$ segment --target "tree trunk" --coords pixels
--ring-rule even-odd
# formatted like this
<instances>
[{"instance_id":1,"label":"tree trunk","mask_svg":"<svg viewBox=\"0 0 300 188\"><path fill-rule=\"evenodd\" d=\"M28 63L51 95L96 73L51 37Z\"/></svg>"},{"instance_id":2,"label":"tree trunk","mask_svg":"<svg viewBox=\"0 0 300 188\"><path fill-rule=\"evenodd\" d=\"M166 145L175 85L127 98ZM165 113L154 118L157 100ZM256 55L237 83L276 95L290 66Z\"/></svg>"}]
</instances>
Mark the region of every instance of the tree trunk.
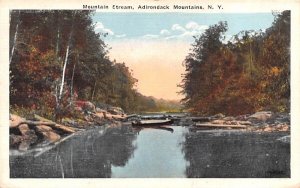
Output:
<instances>
[{"instance_id":1,"label":"tree trunk","mask_svg":"<svg viewBox=\"0 0 300 188\"><path fill-rule=\"evenodd\" d=\"M96 88L97 82L98 81L95 81L92 93L91 100L92 101L93 101Z\"/></svg>"},{"instance_id":2,"label":"tree trunk","mask_svg":"<svg viewBox=\"0 0 300 188\"><path fill-rule=\"evenodd\" d=\"M55 54L58 61L60 61L61 57L60 56L60 47L61 33L60 18L60 12L61 11L57 10L55 12L57 28L56 42L55 46L56 46L55 50Z\"/></svg>"},{"instance_id":3,"label":"tree trunk","mask_svg":"<svg viewBox=\"0 0 300 188\"><path fill-rule=\"evenodd\" d=\"M17 22L16 29L14 37L13 44L11 51L10 59L9 60L9 65L11 62L14 54L15 48L15 47L17 39L19 26L20 22L20 18L18 18L18 23ZM20 16L20 10L19 13L18 17Z\"/></svg>"},{"instance_id":4,"label":"tree trunk","mask_svg":"<svg viewBox=\"0 0 300 188\"><path fill-rule=\"evenodd\" d=\"M70 43L68 43L67 50L66 49L66 54L63 68L62 77L60 88L59 97L59 103L61 100L63 91L64 85L65 74L66 68L68 61L69 53Z\"/></svg>"},{"instance_id":5,"label":"tree trunk","mask_svg":"<svg viewBox=\"0 0 300 188\"><path fill-rule=\"evenodd\" d=\"M250 60L249 64L250 76L252 77L253 62L252 46L251 44L252 42L250 38L249 49L249 62Z\"/></svg>"},{"instance_id":6,"label":"tree trunk","mask_svg":"<svg viewBox=\"0 0 300 188\"><path fill-rule=\"evenodd\" d=\"M59 54L59 49L60 35L60 28L58 23L57 34L56 49L55 54L56 52L56 58L57 56L58 60L60 59Z\"/></svg>"},{"instance_id":7,"label":"tree trunk","mask_svg":"<svg viewBox=\"0 0 300 188\"><path fill-rule=\"evenodd\" d=\"M72 25L68 41L66 53L65 58L64 64L63 68L62 77L60 88L59 95L59 103L61 102L64 86L65 75L66 67L68 62L70 47L72 39L73 32L74 28L74 21L76 13L73 16Z\"/></svg>"},{"instance_id":8,"label":"tree trunk","mask_svg":"<svg viewBox=\"0 0 300 188\"><path fill-rule=\"evenodd\" d=\"M71 82L71 86L70 91L71 89L71 94L70 99L71 97L70 103L73 103L73 91L74 77L75 70L76 66L76 62L75 61L73 68Z\"/></svg>"}]
</instances>

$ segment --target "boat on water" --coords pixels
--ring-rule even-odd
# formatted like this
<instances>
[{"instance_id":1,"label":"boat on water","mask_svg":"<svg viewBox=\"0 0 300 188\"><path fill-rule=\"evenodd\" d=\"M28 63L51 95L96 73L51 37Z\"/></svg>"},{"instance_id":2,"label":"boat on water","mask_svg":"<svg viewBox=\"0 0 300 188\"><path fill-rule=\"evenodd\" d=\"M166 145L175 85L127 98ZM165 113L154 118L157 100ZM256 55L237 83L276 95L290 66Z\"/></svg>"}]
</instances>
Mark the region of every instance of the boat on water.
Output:
<instances>
[{"instance_id":1,"label":"boat on water","mask_svg":"<svg viewBox=\"0 0 300 188\"><path fill-rule=\"evenodd\" d=\"M163 120L140 120L134 121L132 122L132 126L155 126L168 125L173 124L173 120L171 119L167 119Z\"/></svg>"}]
</instances>

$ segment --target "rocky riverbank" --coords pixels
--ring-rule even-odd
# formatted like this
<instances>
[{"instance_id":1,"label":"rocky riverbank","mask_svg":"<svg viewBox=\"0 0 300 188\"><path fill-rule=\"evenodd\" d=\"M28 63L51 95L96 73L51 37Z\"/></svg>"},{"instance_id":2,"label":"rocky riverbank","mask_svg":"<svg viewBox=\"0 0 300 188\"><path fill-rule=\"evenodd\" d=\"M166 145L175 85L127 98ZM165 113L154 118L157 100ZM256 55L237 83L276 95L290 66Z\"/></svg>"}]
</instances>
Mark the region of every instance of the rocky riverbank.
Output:
<instances>
[{"instance_id":1,"label":"rocky riverbank","mask_svg":"<svg viewBox=\"0 0 300 188\"><path fill-rule=\"evenodd\" d=\"M25 152L33 148L42 148L49 145L57 144L63 141L67 138L80 131L91 128L97 126L120 124L120 122L126 119L126 115L123 110L117 107L111 107L103 109L96 108L91 102L81 102L75 103L74 112L72 117L65 117L60 120L60 123L54 122L53 121L40 116L36 114L31 114L26 117L21 117L15 114L10 114L9 120L10 124L9 123L10 132L9 138L10 150L16 150L21 152Z\"/></svg>"},{"instance_id":2,"label":"rocky riverbank","mask_svg":"<svg viewBox=\"0 0 300 188\"><path fill-rule=\"evenodd\" d=\"M212 125L221 125L226 128L226 127L230 129L235 128L243 128L247 130L248 131L254 131L258 132L262 131L266 132L283 131L290 131L290 115L285 113L274 113L270 111L264 111L260 112L257 112L253 114L242 115L235 117L229 116L225 116L222 114L218 114L214 116L208 117L208 121L204 121ZM202 123L196 123L195 126L201 127Z\"/></svg>"},{"instance_id":3,"label":"rocky riverbank","mask_svg":"<svg viewBox=\"0 0 300 188\"><path fill-rule=\"evenodd\" d=\"M190 126L196 129L243 129L244 131L265 132L290 131L290 114L274 113L269 111L259 112L252 114L242 115L234 117L221 114L207 117L195 117L187 115L166 115L166 114L155 116L126 115L122 109L117 107L105 108L96 108L92 103L88 102L76 106L77 116L75 117L62 118L60 123L54 122L35 114L30 117L21 117L15 114L10 114L10 137L10 149L16 150L21 152L25 152L33 148L42 148L46 146L60 143L67 137L71 136L77 132L80 131L97 126L122 124L120 122L130 122L123 125L130 125L131 120L142 119L174 119L174 125L181 126Z\"/></svg>"}]
</instances>

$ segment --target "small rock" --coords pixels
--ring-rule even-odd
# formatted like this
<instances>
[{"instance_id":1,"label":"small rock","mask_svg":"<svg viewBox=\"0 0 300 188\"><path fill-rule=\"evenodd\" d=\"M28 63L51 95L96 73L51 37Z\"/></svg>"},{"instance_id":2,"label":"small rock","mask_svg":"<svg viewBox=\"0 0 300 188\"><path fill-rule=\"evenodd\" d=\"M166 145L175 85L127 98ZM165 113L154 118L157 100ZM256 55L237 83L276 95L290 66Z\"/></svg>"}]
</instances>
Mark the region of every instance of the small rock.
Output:
<instances>
[{"instance_id":1,"label":"small rock","mask_svg":"<svg viewBox=\"0 0 300 188\"><path fill-rule=\"evenodd\" d=\"M279 131L288 131L289 130L289 126L286 124L280 124L276 125L276 130Z\"/></svg>"},{"instance_id":2,"label":"small rock","mask_svg":"<svg viewBox=\"0 0 300 188\"><path fill-rule=\"evenodd\" d=\"M265 121L272 117L272 112L268 111L262 111L260 112L256 112L256 113L251 115L249 118L252 119L250 118L256 119L260 121Z\"/></svg>"},{"instance_id":3,"label":"small rock","mask_svg":"<svg viewBox=\"0 0 300 188\"><path fill-rule=\"evenodd\" d=\"M28 135L30 131L30 130L27 124L22 124L20 125L19 125L18 129L19 129L22 135Z\"/></svg>"},{"instance_id":4,"label":"small rock","mask_svg":"<svg viewBox=\"0 0 300 188\"><path fill-rule=\"evenodd\" d=\"M246 121L250 115L246 114L247 115L240 115L234 118L237 120L240 121Z\"/></svg>"},{"instance_id":5,"label":"small rock","mask_svg":"<svg viewBox=\"0 0 300 188\"><path fill-rule=\"evenodd\" d=\"M226 116L221 113L219 113L215 115L210 118L215 118L220 119L225 117Z\"/></svg>"},{"instance_id":6,"label":"small rock","mask_svg":"<svg viewBox=\"0 0 300 188\"><path fill-rule=\"evenodd\" d=\"M249 121L239 121L237 122L241 125L251 125L251 122Z\"/></svg>"},{"instance_id":7,"label":"small rock","mask_svg":"<svg viewBox=\"0 0 300 188\"><path fill-rule=\"evenodd\" d=\"M40 126L36 126L38 132L39 132L43 135L45 139L51 143L53 143L59 140L60 139L60 135L59 135L53 131L54 130L50 127L45 125L38 125Z\"/></svg>"},{"instance_id":8,"label":"small rock","mask_svg":"<svg viewBox=\"0 0 300 188\"><path fill-rule=\"evenodd\" d=\"M25 119L19 116L14 114L10 114L10 120L9 118L10 125L9 126L10 128L14 128L18 126L20 123L25 121Z\"/></svg>"},{"instance_id":9,"label":"small rock","mask_svg":"<svg viewBox=\"0 0 300 188\"><path fill-rule=\"evenodd\" d=\"M20 124L22 125L18 125L20 126L18 127L22 135L22 139L20 144L19 146L19 150L24 151L29 150L27 149L31 146L30 145L36 142L38 138L37 137L34 131L30 129L28 125L26 124Z\"/></svg>"},{"instance_id":10,"label":"small rock","mask_svg":"<svg viewBox=\"0 0 300 188\"><path fill-rule=\"evenodd\" d=\"M273 129L270 127L266 127L262 130L266 132L271 132Z\"/></svg>"},{"instance_id":11,"label":"small rock","mask_svg":"<svg viewBox=\"0 0 300 188\"><path fill-rule=\"evenodd\" d=\"M77 110L87 111L94 112L96 111L96 108L94 104L89 101L75 101L74 104L75 106L73 107Z\"/></svg>"},{"instance_id":12,"label":"small rock","mask_svg":"<svg viewBox=\"0 0 300 188\"><path fill-rule=\"evenodd\" d=\"M102 112L98 112L94 115L97 117L101 119L104 118L104 113Z\"/></svg>"},{"instance_id":13,"label":"small rock","mask_svg":"<svg viewBox=\"0 0 300 188\"><path fill-rule=\"evenodd\" d=\"M96 107L96 113L100 113L107 112L106 110L98 107Z\"/></svg>"},{"instance_id":14,"label":"small rock","mask_svg":"<svg viewBox=\"0 0 300 188\"><path fill-rule=\"evenodd\" d=\"M224 117L223 120L228 121L234 121L236 119L234 117L230 116L226 117Z\"/></svg>"},{"instance_id":15,"label":"small rock","mask_svg":"<svg viewBox=\"0 0 300 188\"><path fill-rule=\"evenodd\" d=\"M211 121L212 124L224 124L225 121L223 120L218 119L216 120Z\"/></svg>"},{"instance_id":16,"label":"small rock","mask_svg":"<svg viewBox=\"0 0 300 188\"><path fill-rule=\"evenodd\" d=\"M230 125L238 125L238 122L236 121L226 121L225 124Z\"/></svg>"},{"instance_id":17,"label":"small rock","mask_svg":"<svg viewBox=\"0 0 300 188\"><path fill-rule=\"evenodd\" d=\"M36 126L37 130L43 132L52 131L54 130L50 127L45 125L40 125Z\"/></svg>"},{"instance_id":18,"label":"small rock","mask_svg":"<svg viewBox=\"0 0 300 188\"><path fill-rule=\"evenodd\" d=\"M122 108L118 107L109 107L107 111L112 114L115 115L120 115L125 114L124 110Z\"/></svg>"}]
</instances>

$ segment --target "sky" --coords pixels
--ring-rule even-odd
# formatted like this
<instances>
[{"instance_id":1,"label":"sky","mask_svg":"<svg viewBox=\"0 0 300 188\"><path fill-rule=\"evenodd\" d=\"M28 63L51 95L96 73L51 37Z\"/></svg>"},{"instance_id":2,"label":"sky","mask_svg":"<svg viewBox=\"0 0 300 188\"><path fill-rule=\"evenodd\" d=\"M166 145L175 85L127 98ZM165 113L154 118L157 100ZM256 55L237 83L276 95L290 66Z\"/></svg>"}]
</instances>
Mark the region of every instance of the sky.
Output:
<instances>
[{"instance_id":1,"label":"sky","mask_svg":"<svg viewBox=\"0 0 300 188\"><path fill-rule=\"evenodd\" d=\"M199 36L211 25L217 24L220 21L227 21L228 25L228 30L225 34L225 41L230 40L232 36L244 30L264 30L272 25L274 18L271 12L265 13L253 13L249 14L233 13L212 14L204 13L146 13L118 13L96 12L93 17L93 21L95 25L95 31L99 33L107 33L107 36L102 38L109 47L109 56L111 60L115 60L120 63L124 62L132 71L134 77L138 79L137 88L143 95L172 100L180 100L184 96L177 94L181 89L177 85L181 83L182 75L186 72L183 63L184 59L188 53L194 40L193 36Z\"/></svg>"}]
</instances>

